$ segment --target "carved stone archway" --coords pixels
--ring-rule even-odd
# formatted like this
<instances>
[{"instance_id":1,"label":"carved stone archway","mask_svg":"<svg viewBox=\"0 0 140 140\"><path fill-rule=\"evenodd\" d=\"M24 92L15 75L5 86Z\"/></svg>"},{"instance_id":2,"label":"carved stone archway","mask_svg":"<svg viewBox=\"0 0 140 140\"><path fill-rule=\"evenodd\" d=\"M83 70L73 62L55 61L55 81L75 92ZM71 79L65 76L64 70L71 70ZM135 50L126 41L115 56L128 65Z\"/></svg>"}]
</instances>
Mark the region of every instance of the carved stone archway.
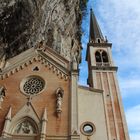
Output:
<instances>
[{"instance_id":1,"label":"carved stone archway","mask_svg":"<svg viewBox=\"0 0 140 140\"><path fill-rule=\"evenodd\" d=\"M37 123L36 125L35 121L28 117L24 117L26 118L23 118L16 123L15 124L12 130L12 138L15 140L22 140L20 139L25 140L39 140L39 131L37 127Z\"/></svg>"}]
</instances>

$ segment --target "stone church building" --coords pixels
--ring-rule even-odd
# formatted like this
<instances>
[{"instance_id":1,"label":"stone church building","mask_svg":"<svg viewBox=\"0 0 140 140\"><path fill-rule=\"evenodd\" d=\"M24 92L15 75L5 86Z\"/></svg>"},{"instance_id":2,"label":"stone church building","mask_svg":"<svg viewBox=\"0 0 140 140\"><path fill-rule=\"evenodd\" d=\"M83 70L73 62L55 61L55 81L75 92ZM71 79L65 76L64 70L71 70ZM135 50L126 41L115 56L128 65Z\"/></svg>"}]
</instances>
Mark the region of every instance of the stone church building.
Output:
<instances>
[{"instance_id":1,"label":"stone church building","mask_svg":"<svg viewBox=\"0 0 140 140\"><path fill-rule=\"evenodd\" d=\"M78 85L79 73L79 65L81 62L81 51L82 49L79 37L79 19L78 13L79 9L78 4L79 0L70 0L69 2L61 3L61 0L55 1L47 0L41 3L30 0L26 3L19 0L18 3L12 1L8 6L8 10L2 12L0 27L1 31L0 35L3 39L0 43L0 95L0 140L129 140L128 130L123 109L119 87L116 74L118 68L114 65L111 51L112 45L102 33L93 11L90 11L90 26L89 41L87 44L86 60L88 64L88 69L87 86ZM30 23L25 27L27 23L26 19L29 19L29 13L34 15L30 17ZM11 12L9 15L8 13L11 8ZM3 24L5 28L1 28Z\"/></svg>"}]
</instances>

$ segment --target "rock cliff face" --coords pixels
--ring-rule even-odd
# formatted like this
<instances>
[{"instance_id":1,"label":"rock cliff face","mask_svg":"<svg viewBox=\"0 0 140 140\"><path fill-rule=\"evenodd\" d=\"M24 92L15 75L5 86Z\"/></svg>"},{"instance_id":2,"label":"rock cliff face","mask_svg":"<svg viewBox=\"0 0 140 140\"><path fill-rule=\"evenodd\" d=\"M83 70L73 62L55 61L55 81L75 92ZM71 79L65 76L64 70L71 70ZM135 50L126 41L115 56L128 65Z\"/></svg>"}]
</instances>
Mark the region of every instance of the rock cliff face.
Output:
<instances>
[{"instance_id":1,"label":"rock cliff face","mask_svg":"<svg viewBox=\"0 0 140 140\"><path fill-rule=\"evenodd\" d=\"M0 0L0 58L8 59L15 56L20 53L32 47L36 47L39 42L43 43L46 47L50 47L52 48L67 59L71 61L73 55L76 57L73 59L78 59L80 62L80 54L81 50L80 39L81 35L80 28L81 17L79 5L80 5L80 0Z\"/></svg>"}]
</instances>

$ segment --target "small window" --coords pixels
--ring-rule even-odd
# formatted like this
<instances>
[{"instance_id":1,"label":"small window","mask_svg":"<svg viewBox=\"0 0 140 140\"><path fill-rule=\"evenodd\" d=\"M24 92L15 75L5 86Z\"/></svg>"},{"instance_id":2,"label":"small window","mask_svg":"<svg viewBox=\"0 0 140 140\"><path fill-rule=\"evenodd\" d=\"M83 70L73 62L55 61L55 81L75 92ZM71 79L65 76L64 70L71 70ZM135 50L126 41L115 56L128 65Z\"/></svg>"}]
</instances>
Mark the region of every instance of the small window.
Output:
<instances>
[{"instance_id":1,"label":"small window","mask_svg":"<svg viewBox=\"0 0 140 140\"><path fill-rule=\"evenodd\" d=\"M95 127L93 123L89 122L86 122L82 124L81 127L81 132L85 135L89 136L93 135L93 134L95 131Z\"/></svg>"},{"instance_id":2,"label":"small window","mask_svg":"<svg viewBox=\"0 0 140 140\"><path fill-rule=\"evenodd\" d=\"M89 124L85 124L83 127L83 131L88 134L92 133L93 131L93 127Z\"/></svg>"},{"instance_id":3,"label":"small window","mask_svg":"<svg viewBox=\"0 0 140 140\"><path fill-rule=\"evenodd\" d=\"M96 43L102 43L102 42L101 38L96 38Z\"/></svg>"},{"instance_id":4,"label":"small window","mask_svg":"<svg viewBox=\"0 0 140 140\"><path fill-rule=\"evenodd\" d=\"M101 41L102 40L98 39L98 43L101 43Z\"/></svg>"}]
</instances>

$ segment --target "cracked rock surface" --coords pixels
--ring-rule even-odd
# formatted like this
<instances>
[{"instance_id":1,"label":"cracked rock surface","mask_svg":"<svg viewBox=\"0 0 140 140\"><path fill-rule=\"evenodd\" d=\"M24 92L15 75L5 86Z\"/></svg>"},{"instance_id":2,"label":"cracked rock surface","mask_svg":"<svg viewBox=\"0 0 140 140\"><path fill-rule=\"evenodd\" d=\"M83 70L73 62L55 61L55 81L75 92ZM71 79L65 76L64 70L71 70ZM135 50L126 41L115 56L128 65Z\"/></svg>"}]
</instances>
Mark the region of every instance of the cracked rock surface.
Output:
<instances>
[{"instance_id":1,"label":"cracked rock surface","mask_svg":"<svg viewBox=\"0 0 140 140\"><path fill-rule=\"evenodd\" d=\"M79 0L0 0L0 59L5 55L6 59L11 58L32 47L34 47L40 42L44 42L45 46L50 47L57 52L63 56L68 60L71 60L73 55L75 55L76 59L80 60L80 56L81 48L80 41L81 33L80 29L81 17L79 5Z\"/></svg>"}]
</instances>

